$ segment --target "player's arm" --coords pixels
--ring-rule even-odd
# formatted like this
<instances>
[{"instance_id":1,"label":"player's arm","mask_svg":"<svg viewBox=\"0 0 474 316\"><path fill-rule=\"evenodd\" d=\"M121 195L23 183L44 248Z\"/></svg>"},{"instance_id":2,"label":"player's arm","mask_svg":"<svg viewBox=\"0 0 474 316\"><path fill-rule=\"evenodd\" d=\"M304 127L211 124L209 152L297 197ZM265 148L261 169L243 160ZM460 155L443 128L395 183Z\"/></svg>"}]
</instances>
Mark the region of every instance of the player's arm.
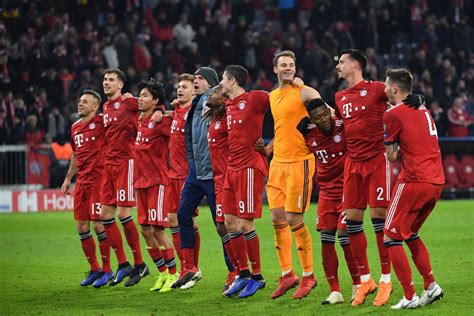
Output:
<instances>
[{"instance_id":1,"label":"player's arm","mask_svg":"<svg viewBox=\"0 0 474 316\"><path fill-rule=\"evenodd\" d=\"M389 144L385 144L385 149L387 158L390 162L394 162L398 159L398 155L399 149L398 143L393 143Z\"/></svg>"},{"instance_id":2,"label":"player's arm","mask_svg":"<svg viewBox=\"0 0 474 316\"><path fill-rule=\"evenodd\" d=\"M322 99L321 96L318 91L313 88L306 86L304 86L301 90L301 97L302 101L306 104L308 102L313 99ZM335 110L330 106L326 103L331 112L331 115L334 119L335 115Z\"/></svg>"},{"instance_id":3,"label":"player's arm","mask_svg":"<svg viewBox=\"0 0 474 316\"><path fill-rule=\"evenodd\" d=\"M77 172L77 163L75 155L75 154L74 150L70 160L69 168L64 181L61 187L61 192L64 194L70 194L70 186L72 179Z\"/></svg>"},{"instance_id":4,"label":"player's arm","mask_svg":"<svg viewBox=\"0 0 474 316\"><path fill-rule=\"evenodd\" d=\"M272 139L265 147L264 140L261 138L257 140L254 146L254 149L258 152L262 153L263 154L267 157L271 155L273 152L273 145L274 139Z\"/></svg>"}]
</instances>

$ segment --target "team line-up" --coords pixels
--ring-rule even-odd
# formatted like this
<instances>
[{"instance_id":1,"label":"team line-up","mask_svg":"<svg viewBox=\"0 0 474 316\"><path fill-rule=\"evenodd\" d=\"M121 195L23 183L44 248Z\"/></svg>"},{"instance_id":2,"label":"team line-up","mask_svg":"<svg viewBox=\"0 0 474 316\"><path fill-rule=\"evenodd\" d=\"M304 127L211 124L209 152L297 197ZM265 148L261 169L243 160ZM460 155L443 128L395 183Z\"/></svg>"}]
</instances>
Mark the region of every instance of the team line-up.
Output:
<instances>
[{"instance_id":1,"label":"team line-up","mask_svg":"<svg viewBox=\"0 0 474 316\"><path fill-rule=\"evenodd\" d=\"M71 126L73 153L70 166L61 190L68 195L75 174L74 214L83 250L91 269L80 285L93 287L114 286L127 279L124 286L133 286L151 272L143 261L138 230L131 216L132 207L137 206L138 219L148 252L159 272L158 278L151 291L165 292L193 287L203 277L199 265L200 235L195 219L199 212L199 204L205 195L224 248L224 261L228 269L223 296L244 298L254 295L267 284L261 270L259 237L253 222L262 216L262 196L265 184L274 232L275 247L281 270L278 286L271 295L274 300L296 287L292 298L299 299L308 296L317 283L313 270L312 238L303 218L309 207L314 171L320 186L317 214L317 225L322 245L322 265L331 291L322 304L344 303L338 279L338 260L335 248L336 235L352 278L352 294L350 301L353 306L364 304L368 295L377 291L373 305L386 306L392 291L391 271L392 266L405 294L393 309L412 308L430 304L444 295L432 272L428 251L418 233L440 196L444 180L436 128L422 96L411 93L413 78L407 69L387 70L385 82L365 81L362 74L368 60L359 50L349 49L341 52L336 68L338 77L346 81L347 88L336 93L334 109L327 105L318 92L295 77L296 61L293 51L281 51L272 60L279 87L270 92L245 90L249 74L243 66L227 65L221 80L212 68L202 66L193 74L180 75L172 112L164 109L165 92L161 83L153 79L140 83L138 97L122 92L126 77L118 68L104 71L103 87L107 100L103 105L102 115L97 113L101 103L100 94L93 90L84 90L76 107L81 118ZM378 285L372 277L367 258L367 242L363 227L363 216L368 203L381 265L381 275ZM415 266L425 281L421 297L416 294L403 241L409 247ZM274 120L274 139L265 145L261 137L264 115L270 109ZM124 251L122 236L115 220L116 210L127 242L133 252L133 266L129 263ZM293 236L303 272L299 278L293 269L292 256ZM395 184L391 184L391 163L401 159L402 169ZM91 222L97 235L102 265L98 262L95 242L90 231ZM114 275L110 265L110 248L116 253L118 267ZM181 272L177 272L175 251L180 262ZM170 229L172 240L165 234L165 227ZM269 168L266 159L273 155Z\"/></svg>"}]
</instances>

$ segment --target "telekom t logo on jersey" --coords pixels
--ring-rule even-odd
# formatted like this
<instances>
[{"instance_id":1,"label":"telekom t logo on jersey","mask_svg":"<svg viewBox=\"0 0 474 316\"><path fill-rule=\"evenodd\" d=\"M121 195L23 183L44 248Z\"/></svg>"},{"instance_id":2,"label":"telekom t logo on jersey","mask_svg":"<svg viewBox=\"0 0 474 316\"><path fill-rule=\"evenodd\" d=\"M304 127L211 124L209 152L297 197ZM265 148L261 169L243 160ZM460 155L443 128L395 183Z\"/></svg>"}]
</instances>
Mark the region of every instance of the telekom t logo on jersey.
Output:
<instances>
[{"instance_id":1,"label":"telekom t logo on jersey","mask_svg":"<svg viewBox=\"0 0 474 316\"><path fill-rule=\"evenodd\" d=\"M345 103L347 104L343 104L343 113L346 119L347 118L351 117L350 114L352 111L352 103Z\"/></svg>"},{"instance_id":2,"label":"telekom t logo on jersey","mask_svg":"<svg viewBox=\"0 0 474 316\"><path fill-rule=\"evenodd\" d=\"M319 151L315 151L315 153L319 160L323 163L327 163L328 162L327 158L328 160L328 155L326 150L317 150Z\"/></svg>"},{"instance_id":3,"label":"telekom t logo on jersey","mask_svg":"<svg viewBox=\"0 0 474 316\"><path fill-rule=\"evenodd\" d=\"M81 134L79 134L74 136L74 140L76 145L76 147L81 147L84 141L83 139L83 135Z\"/></svg>"}]
</instances>

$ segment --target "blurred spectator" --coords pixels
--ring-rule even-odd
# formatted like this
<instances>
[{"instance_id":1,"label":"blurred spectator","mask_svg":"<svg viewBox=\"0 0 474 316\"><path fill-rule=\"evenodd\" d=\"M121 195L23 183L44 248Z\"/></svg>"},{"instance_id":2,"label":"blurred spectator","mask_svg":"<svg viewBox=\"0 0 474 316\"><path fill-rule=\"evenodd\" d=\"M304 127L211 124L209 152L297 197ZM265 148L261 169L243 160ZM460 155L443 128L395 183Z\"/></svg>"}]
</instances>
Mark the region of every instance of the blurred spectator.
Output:
<instances>
[{"instance_id":1,"label":"blurred spectator","mask_svg":"<svg viewBox=\"0 0 474 316\"><path fill-rule=\"evenodd\" d=\"M36 116L35 115L31 115L27 117L26 122L26 124L25 143L29 145L37 145L42 143L43 142L44 134L44 130L41 130L38 126L38 120Z\"/></svg>"},{"instance_id":2,"label":"blurred spectator","mask_svg":"<svg viewBox=\"0 0 474 316\"><path fill-rule=\"evenodd\" d=\"M197 48L197 44L193 41L196 33L192 26L188 22L188 16L185 14L181 14L179 22L173 28L173 36L176 42L178 49L188 49Z\"/></svg>"},{"instance_id":3,"label":"blurred spectator","mask_svg":"<svg viewBox=\"0 0 474 316\"><path fill-rule=\"evenodd\" d=\"M58 107L54 107L48 117L48 127L46 135L45 135L47 142L51 142L54 139L65 136L66 121L64 117L61 113Z\"/></svg>"},{"instance_id":4,"label":"blurred spectator","mask_svg":"<svg viewBox=\"0 0 474 316\"><path fill-rule=\"evenodd\" d=\"M468 128L473 122L472 117L468 113L465 108L464 100L459 97L454 100L454 102L449 109L447 114L449 121L449 136L454 137L463 137L468 136Z\"/></svg>"}]
</instances>

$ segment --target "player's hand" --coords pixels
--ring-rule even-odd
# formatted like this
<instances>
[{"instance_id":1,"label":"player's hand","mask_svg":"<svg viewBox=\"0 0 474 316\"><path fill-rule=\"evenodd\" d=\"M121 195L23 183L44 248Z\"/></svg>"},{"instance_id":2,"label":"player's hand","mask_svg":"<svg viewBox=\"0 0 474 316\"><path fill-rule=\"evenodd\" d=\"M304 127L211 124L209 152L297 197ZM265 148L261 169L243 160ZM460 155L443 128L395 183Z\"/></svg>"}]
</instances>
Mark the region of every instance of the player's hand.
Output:
<instances>
[{"instance_id":1,"label":"player's hand","mask_svg":"<svg viewBox=\"0 0 474 316\"><path fill-rule=\"evenodd\" d=\"M421 106L425 104L425 98L423 95L419 94L409 94L402 102L407 106L411 108L417 109Z\"/></svg>"},{"instance_id":2,"label":"player's hand","mask_svg":"<svg viewBox=\"0 0 474 316\"><path fill-rule=\"evenodd\" d=\"M178 99L174 99L170 104L172 104L170 105L176 108L179 107L180 103L179 103Z\"/></svg>"},{"instance_id":3,"label":"player's hand","mask_svg":"<svg viewBox=\"0 0 474 316\"><path fill-rule=\"evenodd\" d=\"M62 185L61 188L61 192L65 195L71 194L70 193L70 182L69 180L65 180Z\"/></svg>"},{"instance_id":4,"label":"player's hand","mask_svg":"<svg viewBox=\"0 0 474 316\"><path fill-rule=\"evenodd\" d=\"M134 98L134 97L131 93L127 92L128 93L124 93L122 96L122 100L128 99L130 98Z\"/></svg>"},{"instance_id":5,"label":"player's hand","mask_svg":"<svg viewBox=\"0 0 474 316\"><path fill-rule=\"evenodd\" d=\"M156 124L161 122L163 120L164 114L160 111L155 111L152 116L150 120L152 122Z\"/></svg>"},{"instance_id":6,"label":"player's hand","mask_svg":"<svg viewBox=\"0 0 474 316\"><path fill-rule=\"evenodd\" d=\"M308 127L310 121L309 117L306 116L301 119L297 126L297 130L304 136L309 132Z\"/></svg>"},{"instance_id":7,"label":"player's hand","mask_svg":"<svg viewBox=\"0 0 474 316\"><path fill-rule=\"evenodd\" d=\"M265 147L264 140L261 138L259 138L256 142L254 146L254 149L258 152L264 154L265 154Z\"/></svg>"},{"instance_id":8,"label":"player's hand","mask_svg":"<svg viewBox=\"0 0 474 316\"><path fill-rule=\"evenodd\" d=\"M304 85L304 81L300 78L298 77L294 77L294 78L291 84L292 84L292 86L296 87L300 87Z\"/></svg>"}]
</instances>

